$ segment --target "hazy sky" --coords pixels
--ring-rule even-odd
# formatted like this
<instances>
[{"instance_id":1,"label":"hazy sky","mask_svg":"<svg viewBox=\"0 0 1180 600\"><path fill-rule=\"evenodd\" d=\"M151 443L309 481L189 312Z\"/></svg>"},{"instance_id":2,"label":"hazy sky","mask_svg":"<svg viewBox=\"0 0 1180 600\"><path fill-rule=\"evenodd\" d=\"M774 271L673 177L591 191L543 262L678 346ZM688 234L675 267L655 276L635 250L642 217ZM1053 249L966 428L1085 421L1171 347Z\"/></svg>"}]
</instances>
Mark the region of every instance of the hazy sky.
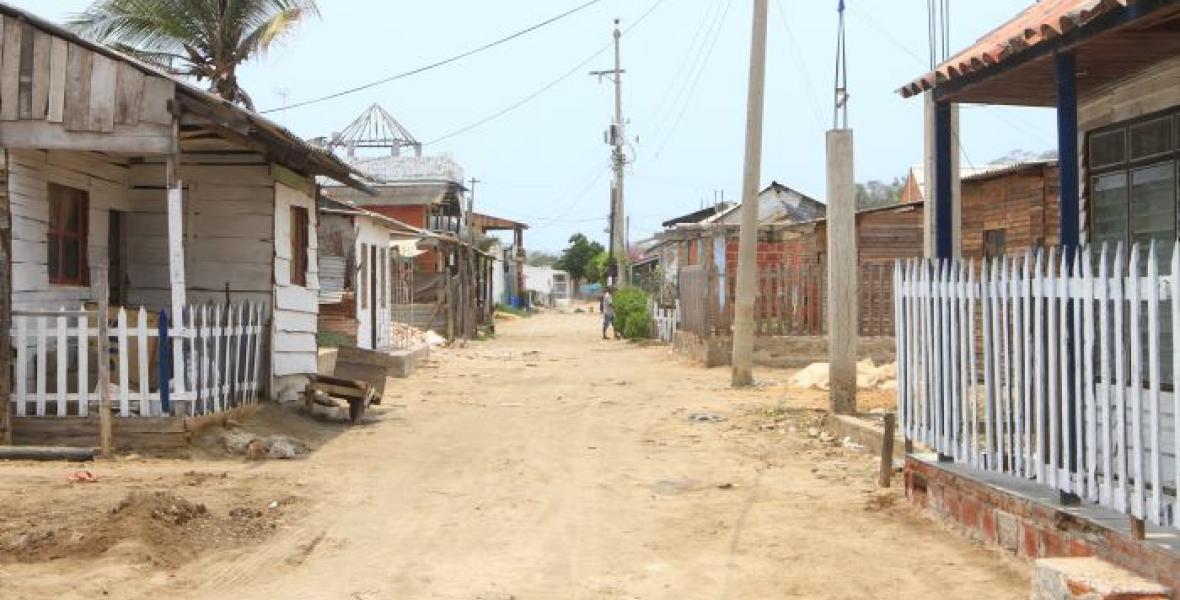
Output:
<instances>
[{"instance_id":1,"label":"hazy sky","mask_svg":"<svg viewBox=\"0 0 1180 600\"><path fill-rule=\"evenodd\" d=\"M663 220L698 208L722 189L729 200L740 195L751 10L751 0L662 0L661 5L623 39L624 100L634 161L628 168L627 206L633 242L655 232ZM428 153L450 153L465 167L468 177L478 177L477 210L531 223L525 244L533 249L558 250L575 231L604 241L608 200L608 148L601 137L614 112L612 87L584 73L611 67L612 56L607 52L519 108L483 126L426 147ZM410 2L367 0L320 0L322 19L306 23L291 40L243 70L239 77L261 110L297 102L408 70L486 43L580 4L582 0L437 0ZM626 28L658 0L604 0L600 4L528 36L458 63L328 102L272 115L301 135L312 137L340 130L373 101L381 103L421 140L429 142L502 111L558 79L610 42L612 17L619 16ZM924 71L928 61L925 0L847 0L852 125L856 132L856 179L893 179L922 158L921 100L903 101L893 90ZM823 131L830 127L837 0L771 0L769 61L763 181L777 180L822 200L825 192ZM964 165L985 163L1016 149L1039 151L1055 146L1052 111L971 107L963 110ZM952 0L952 45L955 52L1028 5L1031 0ZM87 6L90 0L7 0L50 19L62 20Z\"/></svg>"}]
</instances>

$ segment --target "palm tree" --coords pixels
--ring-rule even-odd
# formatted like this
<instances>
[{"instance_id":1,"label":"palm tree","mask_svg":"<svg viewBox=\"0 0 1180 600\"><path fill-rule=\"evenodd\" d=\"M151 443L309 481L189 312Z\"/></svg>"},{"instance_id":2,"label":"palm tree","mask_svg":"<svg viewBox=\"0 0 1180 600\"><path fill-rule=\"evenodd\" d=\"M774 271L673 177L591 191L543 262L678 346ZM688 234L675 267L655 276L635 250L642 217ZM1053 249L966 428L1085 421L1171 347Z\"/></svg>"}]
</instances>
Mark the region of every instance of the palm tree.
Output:
<instances>
[{"instance_id":1,"label":"palm tree","mask_svg":"<svg viewBox=\"0 0 1180 600\"><path fill-rule=\"evenodd\" d=\"M277 41L290 34L306 16L320 16L315 0L96 0L92 6L68 23L71 29L84 37L109 46L176 74L210 81L209 89L227 100L253 109L252 99L239 85L236 75L237 67L255 56L264 53Z\"/></svg>"}]
</instances>

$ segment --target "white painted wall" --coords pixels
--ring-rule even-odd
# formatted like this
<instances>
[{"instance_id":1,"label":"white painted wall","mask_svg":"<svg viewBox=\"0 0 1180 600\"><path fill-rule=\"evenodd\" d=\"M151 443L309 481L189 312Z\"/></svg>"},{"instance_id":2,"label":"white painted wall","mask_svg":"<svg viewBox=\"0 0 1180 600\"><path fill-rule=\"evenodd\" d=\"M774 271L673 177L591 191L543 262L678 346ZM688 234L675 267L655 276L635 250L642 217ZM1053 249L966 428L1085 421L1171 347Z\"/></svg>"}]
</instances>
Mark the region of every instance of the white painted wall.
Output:
<instances>
[{"instance_id":1,"label":"white painted wall","mask_svg":"<svg viewBox=\"0 0 1180 600\"><path fill-rule=\"evenodd\" d=\"M108 214L111 209L127 210L129 206L127 187L128 169L75 152L14 150L9 153L9 187L12 216L12 248L13 310L68 307L76 308L85 302L96 300L88 286L53 285L49 284L47 263L48 183L54 183L89 191L88 263L93 277L94 268L108 264Z\"/></svg>"},{"instance_id":2,"label":"white painted wall","mask_svg":"<svg viewBox=\"0 0 1180 600\"><path fill-rule=\"evenodd\" d=\"M377 281L370 281L371 268L366 261L366 271L357 274L359 283L362 277L366 283L362 286L358 285L358 289L364 289L367 295L371 285L376 285L378 290L376 306L358 297L356 304L358 325L357 338L358 348L381 349L390 347L391 322L390 305L391 294L389 272L389 250L391 239L389 230L372 218L362 215L355 218L357 265L361 264L359 258L364 252L371 258L370 248L377 248ZM377 319L377 338L376 343L371 339L373 318ZM384 265L381 265L382 255L384 255Z\"/></svg>"},{"instance_id":3,"label":"white painted wall","mask_svg":"<svg viewBox=\"0 0 1180 600\"><path fill-rule=\"evenodd\" d=\"M278 401L291 400L302 387L307 375L317 372L317 362L318 270L316 225L317 213L313 196L306 191L297 190L280 183L274 183L274 216L272 228L274 235L274 297L272 343L272 373L275 378L274 395ZM291 284L290 209L293 205L307 208L309 215L309 246L307 287Z\"/></svg>"},{"instance_id":4,"label":"white painted wall","mask_svg":"<svg viewBox=\"0 0 1180 600\"><path fill-rule=\"evenodd\" d=\"M225 302L228 285L230 302L271 302L274 261L274 186L269 165L235 165L197 166L185 165L181 173L185 185L184 244L188 303ZM131 168L131 183L140 187L130 192L134 209L128 216L126 227L128 272L130 280L129 303L161 308L170 304L167 244L166 195L162 188L164 174L163 165L138 165Z\"/></svg>"}]
</instances>

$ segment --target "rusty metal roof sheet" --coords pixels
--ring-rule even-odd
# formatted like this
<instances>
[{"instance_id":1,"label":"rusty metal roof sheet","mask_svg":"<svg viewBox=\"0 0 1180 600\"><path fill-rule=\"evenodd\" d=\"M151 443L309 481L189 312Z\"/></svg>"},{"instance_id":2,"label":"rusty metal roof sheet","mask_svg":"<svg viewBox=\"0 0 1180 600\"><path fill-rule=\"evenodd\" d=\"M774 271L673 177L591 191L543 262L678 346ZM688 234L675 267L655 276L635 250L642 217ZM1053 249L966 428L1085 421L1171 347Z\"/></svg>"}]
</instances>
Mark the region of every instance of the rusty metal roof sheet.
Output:
<instances>
[{"instance_id":1,"label":"rusty metal roof sheet","mask_svg":"<svg viewBox=\"0 0 1180 600\"><path fill-rule=\"evenodd\" d=\"M1031 48L1052 40L1088 22L1096 17L1127 6L1129 0L1040 0L1003 25L980 38L975 44L937 67L934 71L912 81L898 90L902 96L908 98L932 89L937 85L996 66Z\"/></svg>"}]
</instances>

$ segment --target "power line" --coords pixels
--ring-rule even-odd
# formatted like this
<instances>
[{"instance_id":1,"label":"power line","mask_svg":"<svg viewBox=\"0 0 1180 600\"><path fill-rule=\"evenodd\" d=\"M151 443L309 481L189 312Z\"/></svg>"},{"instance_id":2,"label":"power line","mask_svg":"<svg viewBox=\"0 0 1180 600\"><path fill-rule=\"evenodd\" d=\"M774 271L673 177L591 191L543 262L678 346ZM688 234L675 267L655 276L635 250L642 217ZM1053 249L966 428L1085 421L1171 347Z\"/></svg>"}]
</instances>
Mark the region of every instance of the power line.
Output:
<instances>
[{"instance_id":1,"label":"power line","mask_svg":"<svg viewBox=\"0 0 1180 600\"><path fill-rule=\"evenodd\" d=\"M462 127L424 144L425 145L432 145L470 131L488 123L496 120L516 110L552 89L572 76L613 46L613 41L604 45L572 68L541 88L491 115L466 126ZM667 0L656 0L650 8L633 23L622 31L625 35L638 26L659 7Z\"/></svg>"},{"instance_id":2,"label":"power line","mask_svg":"<svg viewBox=\"0 0 1180 600\"><path fill-rule=\"evenodd\" d=\"M510 35L454 56L420 67L375 81L324 96L300 102L283 107L264 110L262 114L299 108L345 96L450 64L521 37L568 17L603 1L604 0L590 0L565 12Z\"/></svg>"},{"instance_id":3,"label":"power line","mask_svg":"<svg viewBox=\"0 0 1180 600\"><path fill-rule=\"evenodd\" d=\"M786 31L788 43L792 52L792 57L798 66L808 92L807 96L810 102L812 112L817 124L822 131L823 123L817 91L812 82L810 75L787 17L786 9L780 0L776 0L777 12L781 22Z\"/></svg>"},{"instance_id":4,"label":"power line","mask_svg":"<svg viewBox=\"0 0 1180 600\"><path fill-rule=\"evenodd\" d=\"M677 129L692 102L696 90L709 63L733 3L733 0L729 0L726 4L724 12L720 15L703 59L699 64L695 77L693 78L681 107L666 136L658 147L654 157L659 156L674 137Z\"/></svg>"},{"instance_id":5,"label":"power line","mask_svg":"<svg viewBox=\"0 0 1180 600\"><path fill-rule=\"evenodd\" d=\"M696 63L708 38L708 34L720 11L724 6L720 3L710 3L708 8L704 14L701 22L691 39L686 52L683 53L683 58L670 81L671 85L667 85L660 100L649 115L647 122L656 123L658 118L667 116L667 108L674 107L679 101L678 99L683 88L682 75L685 82L691 78ZM698 49L698 41L701 45Z\"/></svg>"}]
</instances>

